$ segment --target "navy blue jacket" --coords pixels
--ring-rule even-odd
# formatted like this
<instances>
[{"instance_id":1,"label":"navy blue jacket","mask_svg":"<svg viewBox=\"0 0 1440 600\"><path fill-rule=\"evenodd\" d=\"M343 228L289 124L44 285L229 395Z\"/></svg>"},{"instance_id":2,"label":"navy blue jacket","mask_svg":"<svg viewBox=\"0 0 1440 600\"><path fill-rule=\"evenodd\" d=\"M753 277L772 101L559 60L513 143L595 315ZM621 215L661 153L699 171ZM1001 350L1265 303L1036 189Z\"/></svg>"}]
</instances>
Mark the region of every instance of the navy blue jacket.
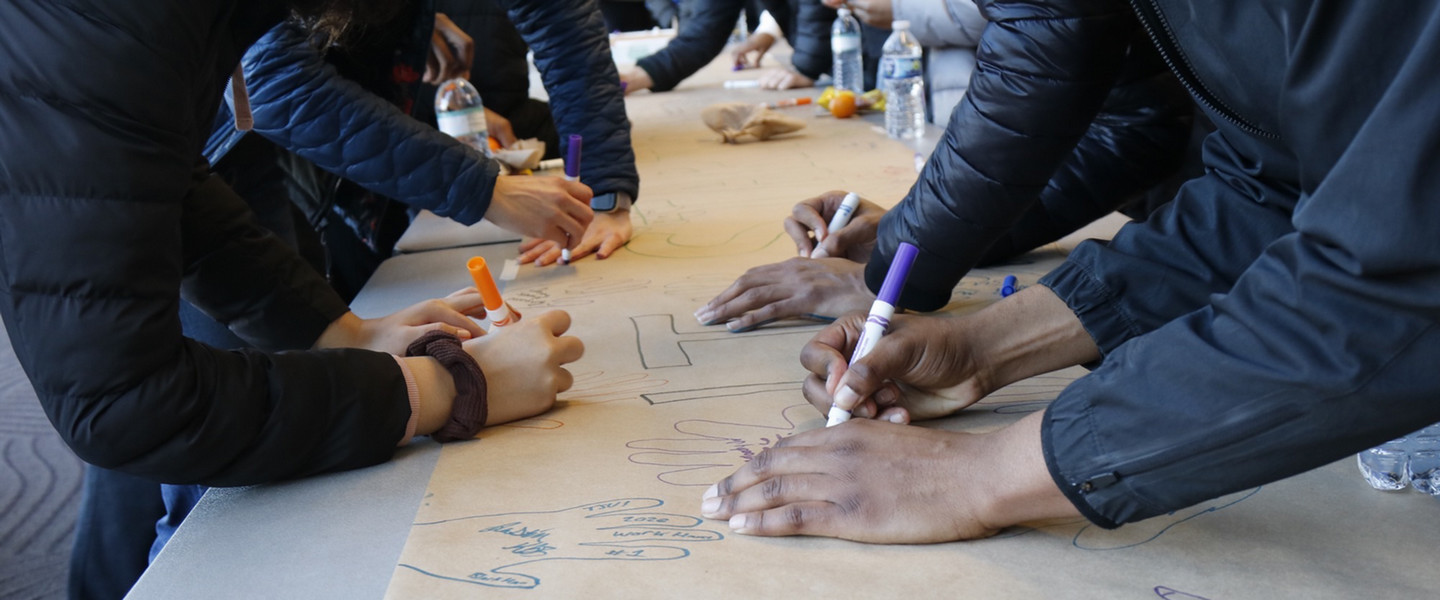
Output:
<instances>
[{"instance_id":1,"label":"navy blue jacket","mask_svg":"<svg viewBox=\"0 0 1440 600\"><path fill-rule=\"evenodd\" d=\"M81 458L94 464L166 482L241 485L374 464L390 458L410 416L404 377L392 356L361 350L308 351L323 330L348 309L323 278L277 238L256 225L244 202L208 170L200 154L229 77L247 46L288 14L281 1L194 0L175 3L118 3L100 0L36 0L0 3L0 152L0 313L17 354L52 424ZM182 295L259 349L224 352L183 338L177 309ZM78 64L87 64L85 77L74 75Z\"/></svg>"},{"instance_id":2,"label":"navy blue jacket","mask_svg":"<svg viewBox=\"0 0 1440 600\"><path fill-rule=\"evenodd\" d=\"M343 76L311 45L304 30L293 24L282 24L264 35L244 56L247 89L250 93L256 131L282 147L371 191L467 224L478 222L486 213L499 167L474 150L408 116L404 110ZM513 21L530 44L550 94L557 126L562 133L580 133L586 139L581 179L597 193L623 191L637 198L638 178L618 78L598 13L586 1L548 2L528 1L505 2ZM213 165L244 134L234 129L228 104L221 110L205 153ZM423 10L417 28L430 30L434 14ZM566 23L565 36L552 25Z\"/></svg>"}]
</instances>

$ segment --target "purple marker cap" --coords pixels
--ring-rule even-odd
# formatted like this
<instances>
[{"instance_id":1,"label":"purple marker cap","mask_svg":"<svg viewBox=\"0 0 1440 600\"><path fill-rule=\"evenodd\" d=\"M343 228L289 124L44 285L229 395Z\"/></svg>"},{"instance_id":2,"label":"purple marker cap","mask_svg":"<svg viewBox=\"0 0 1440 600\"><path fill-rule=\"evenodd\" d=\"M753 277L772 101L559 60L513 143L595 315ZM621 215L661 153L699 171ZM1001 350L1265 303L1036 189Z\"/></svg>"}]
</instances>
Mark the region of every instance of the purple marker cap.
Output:
<instances>
[{"instance_id":1,"label":"purple marker cap","mask_svg":"<svg viewBox=\"0 0 1440 600\"><path fill-rule=\"evenodd\" d=\"M918 254L918 248L910 243L901 242L899 247L883 282L878 296L878 300L895 305L907 279L912 266Z\"/></svg>"},{"instance_id":2,"label":"purple marker cap","mask_svg":"<svg viewBox=\"0 0 1440 600\"><path fill-rule=\"evenodd\" d=\"M571 134L568 138L568 143L567 156L564 165L565 173L566 177L574 180L578 180L580 172L580 168L582 141L582 136L578 134Z\"/></svg>"}]
</instances>

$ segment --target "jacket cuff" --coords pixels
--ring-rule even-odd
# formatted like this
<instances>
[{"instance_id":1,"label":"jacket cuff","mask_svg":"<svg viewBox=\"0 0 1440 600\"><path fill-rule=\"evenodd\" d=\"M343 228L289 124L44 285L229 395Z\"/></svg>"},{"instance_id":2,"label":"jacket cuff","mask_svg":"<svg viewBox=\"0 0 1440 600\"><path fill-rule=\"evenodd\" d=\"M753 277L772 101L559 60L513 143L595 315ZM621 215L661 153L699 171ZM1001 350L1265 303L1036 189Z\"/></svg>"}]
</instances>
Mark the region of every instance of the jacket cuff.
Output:
<instances>
[{"instance_id":1,"label":"jacket cuff","mask_svg":"<svg viewBox=\"0 0 1440 600\"><path fill-rule=\"evenodd\" d=\"M1050 289L1067 304L1096 343L1103 356L1107 355L1121 343L1143 332L1136 322L1119 301L1119 295L1094 273L1091 267L1097 254L1103 246L1100 242L1090 240L1079 245L1062 265L1041 278L1038 283Z\"/></svg>"},{"instance_id":2,"label":"jacket cuff","mask_svg":"<svg viewBox=\"0 0 1440 600\"><path fill-rule=\"evenodd\" d=\"M1057 411L1047 409L1042 421L1041 430L1042 452L1046 466L1054 482L1066 497L1086 519L1100 527L1108 529L1118 528L1119 524L1103 515L1088 503L1085 493L1093 489L1094 485L1092 481L1087 489L1087 482L1066 472L1060 463L1058 456L1074 454L1071 449L1078 444L1080 440L1094 439L1093 436L1083 435L1077 438L1073 436L1066 437L1063 441L1057 442L1054 422ZM1065 420L1078 427L1080 419L1068 414Z\"/></svg>"}]
</instances>

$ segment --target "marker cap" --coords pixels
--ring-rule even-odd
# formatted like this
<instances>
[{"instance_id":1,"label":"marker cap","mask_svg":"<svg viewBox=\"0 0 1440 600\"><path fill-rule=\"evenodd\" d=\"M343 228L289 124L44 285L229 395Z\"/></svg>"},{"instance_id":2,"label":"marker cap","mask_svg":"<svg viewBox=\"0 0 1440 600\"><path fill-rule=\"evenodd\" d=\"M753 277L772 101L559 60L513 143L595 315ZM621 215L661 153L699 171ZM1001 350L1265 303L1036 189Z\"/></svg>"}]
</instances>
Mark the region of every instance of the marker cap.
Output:
<instances>
[{"instance_id":1,"label":"marker cap","mask_svg":"<svg viewBox=\"0 0 1440 600\"><path fill-rule=\"evenodd\" d=\"M467 267L487 310L491 311L499 309L505 304L486 261L483 257L477 256L467 260Z\"/></svg>"},{"instance_id":2,"label":"marker cap","mask_svg":"<svg viewBox=\"0 0 1440 600\"><path fill-rule=\"evenodd\" d=\"M573 180L578 180L580 173L580 167L582 144L582 136L578 134L570 134L568 138L567 154L564 163L565 176Z\"/></svg>"},{"instance_id":3,"label":"marker cap","mask_svg":"<svg viewBox=\"0 0 1440 600\"><path fill-rule=\"evenodd\" d=\"M913 264L918 254L918 247L906 242L901 242L894 258L883 282L877 299L892 305L897 305L897 301Z\"/></svg>"}]
</instances>

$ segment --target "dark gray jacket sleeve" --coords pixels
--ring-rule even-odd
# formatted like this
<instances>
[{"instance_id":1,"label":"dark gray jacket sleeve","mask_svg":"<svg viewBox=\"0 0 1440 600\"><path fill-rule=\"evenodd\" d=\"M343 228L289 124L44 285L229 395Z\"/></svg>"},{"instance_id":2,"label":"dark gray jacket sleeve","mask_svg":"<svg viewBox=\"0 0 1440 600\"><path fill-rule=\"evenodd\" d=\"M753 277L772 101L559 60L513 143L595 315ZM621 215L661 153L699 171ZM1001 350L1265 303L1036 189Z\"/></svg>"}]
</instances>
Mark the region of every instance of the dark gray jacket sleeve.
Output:
<instances>
[{"instance_id":1,"label":"dark gray jacket sleeve","mask_svg":"<svg viewBox=\"0 0 1440 600\"><path fill-rule=\"evenodd\" d=\"M1347 48L1343 40L1324 39L1322 56L1296 56L1297 72L1279 74L1286 81L1305 81L1279 98L1278 114L1291 116L1278 135L1299 168L1290 204L1253 175L1261 165L1237 158L1226 138L1246 135L1231 129L1206 140L1208 177L1188 185L1160 219L1126 226L1109 245L1090 243L1043 281L1070 305L1107 355L1099 368L1064 391L1048 409L1042 429L1045 456L1056 483L1091 520L1107 526L1138 520L1318 467L1440 419L1440 382L1435 375L1435 359L1440 353L1440 204L1434 200L1440 181L1431 150L1440 146L1433 105L1416 99L1440 96L1429 60L1440 52L1440 23L1433 11L1422 36L1386 47L1409 52L1402 65L1363 51L1375 38L1367 32ZM1412 23L1389 32L1412 31L1426 19L1407 14ZM1351 84L1361 72L1374 84L1360 90Z\"/></svg>"},{"instance_id":2,"label":"dark gray jacket sleeve","mask_svg":"<svg viewBox=\"0 0 1440 600\"><path fill-rule=\"evenodd\" d=\"M818 0L791 0L793 20L792 25L785 33L793 50L791 62L796 71L812 79L817 79L822 75L830 73L833 65L830 41L830 29L837 14L835 10L825 6Z\"/></svg>"},{"instance_id":3,"label":"dark gray jacket sleeve","mask_svg":"<svg viewBox=\"0 0 1440 600\"><path fill-rule=\"evenodd\" d=\"M723 50L745 4L745 0L689 0L681 4L680 28L676 36L660 51L637 61L637 65L649 75L653 82L651 90L658 92L668 91L715 59Z\"/></svg>"},{"instance_id":4,"label":"dark gray jacket sleeve","mask_svg":"<svg viewBox=\"0 0 1440 600\"><path fill-rule=\"evenodd\" d=\"M933 310L946 304L956 283L981 257L1029 209L1058 168L1085 135L1120 74L1138 27L1127 5L1115 0L1056 1L1052 0L1011 0L982 3L982 10L992 23L985 29L969 91L955 111L927 165L905 199L882 218L876 250L866 269L866 279L872 290L878 289L899 242L910 242L921 249L900 302L906 309Z\"/></svg>"},{"instance_id":5,"label":"dark gray jacket sleeve","mask_svg":"<svg viewBox=\"0 0 1440 600\"><path fill-rule=\"evenodd\" d=\"M638 199L639 179L618 72L610 51L602 17L592 0L501 0L517 29L530 47L550 99L551 108L562 145L567 145L568 135L583 135L582 165L580 179L597 193L622 192Z\"/></svg>"}]
</instances>

